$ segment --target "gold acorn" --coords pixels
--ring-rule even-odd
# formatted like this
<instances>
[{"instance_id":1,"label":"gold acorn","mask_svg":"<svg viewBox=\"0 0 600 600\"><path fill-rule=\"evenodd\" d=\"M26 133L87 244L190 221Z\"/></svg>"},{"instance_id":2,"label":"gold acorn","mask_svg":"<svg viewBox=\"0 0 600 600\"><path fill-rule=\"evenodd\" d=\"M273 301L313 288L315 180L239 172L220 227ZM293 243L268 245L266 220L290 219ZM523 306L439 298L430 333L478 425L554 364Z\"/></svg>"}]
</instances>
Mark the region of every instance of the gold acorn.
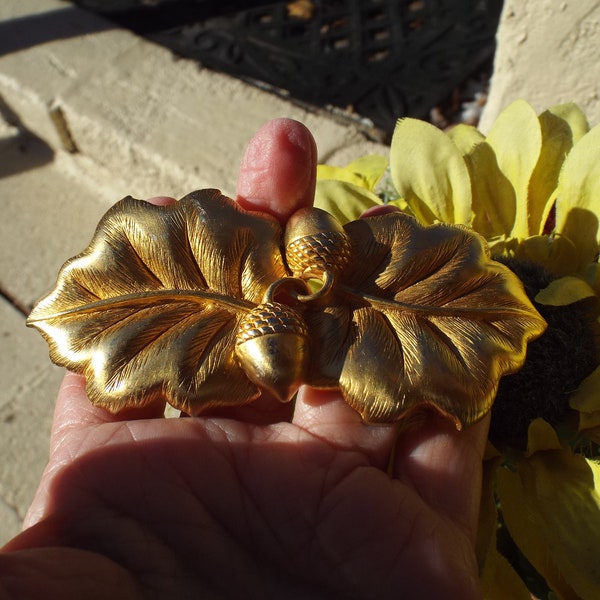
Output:
<instances>
[{"instance_id":1,"label":"gold acorn","mask_svg":"<svg viewBox=\"0 0 600 600\"><path fill-rule=\"evenodd\" d=\"M282 402L289 401L303 381L308 367L309 355L308 330L306 324L300 314L291 307L281 303L268 301L257 306L246 315L240 324L236 340L235 352L248 378L260 387L266 389Z\"/></svg>"},{"instance_id":2,"label":"gold acorn","mask_svg":"<svg viewBox=\"0 0 600 600\"><path fill-rule=\"evenodd\" d=\"M326 273L337 273L343 270L350 260L351 245L350 241L341 224L330 213L314 207L301 209L292 215L288 222L285 232L286 258L290 269L296 277L307 279L315 277L320 278Z\"/></svg>"}]
</instances>

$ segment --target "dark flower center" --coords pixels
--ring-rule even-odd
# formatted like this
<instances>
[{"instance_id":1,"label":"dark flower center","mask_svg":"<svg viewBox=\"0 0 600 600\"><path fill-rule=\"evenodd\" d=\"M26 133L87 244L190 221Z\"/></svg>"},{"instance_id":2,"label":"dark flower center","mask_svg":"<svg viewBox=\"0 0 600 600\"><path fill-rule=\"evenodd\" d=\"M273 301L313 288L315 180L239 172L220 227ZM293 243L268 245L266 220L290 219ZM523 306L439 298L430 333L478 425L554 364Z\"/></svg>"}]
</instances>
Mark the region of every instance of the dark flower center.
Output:
<instances>
[{"instance_id":1,"label":"dark flower center","mask_svg":"<svg viewBox=\"0 0 600 600\"><path fill-rule=\"evenodd\" d=\"M548 328L542 336L529 344L525 364L519 372L502 378L492 410L490 440L496 445L512 444L525 445L528 427L531 421L540 416L553 425L564 419L569 411L569 398L579 385L598 365L598 355L596 323L597 302L595 298L559 307L539 304L534 299L538 292L549 284L555 277L538 264L503 258L495 258L510 268L523 282L527 295L548 324Z\"/></svg>"}]
</instances>

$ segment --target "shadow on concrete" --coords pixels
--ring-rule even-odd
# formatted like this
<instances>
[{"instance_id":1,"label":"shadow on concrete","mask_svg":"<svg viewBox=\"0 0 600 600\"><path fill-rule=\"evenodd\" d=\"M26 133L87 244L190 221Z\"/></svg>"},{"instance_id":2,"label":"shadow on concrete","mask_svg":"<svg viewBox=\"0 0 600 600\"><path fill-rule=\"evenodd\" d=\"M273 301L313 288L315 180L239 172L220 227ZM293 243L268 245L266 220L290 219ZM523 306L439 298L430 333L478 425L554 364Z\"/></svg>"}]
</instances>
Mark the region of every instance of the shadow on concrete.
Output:
<instances>
[{"instance_id":1,"label":"shadow on concrete","mask_svg":"<svg viewBox=\"0 0 600 600\"><path fill-rule=\"evenodd\" d=\"M12 138L4 141L0 139L0 178L5 177L40 167L51 162L54 156L54 151L46 142L34 134L24 126L16 114L0 96L0 117L7 123L15 127L16 135Z\"/></svg>"},{"instance_id":2,"label":"shadow on concrete","mask_svg":"<svg viewBox=\"0 0 600 600\"><path fill-rule=\"evenodd\" d=\"M71 6L56 10L7 20L0 22L0 56L22 50L52 41L71 38L115 28L116 26L108 21L79 8Z\"/></svg>"}]
</instances>

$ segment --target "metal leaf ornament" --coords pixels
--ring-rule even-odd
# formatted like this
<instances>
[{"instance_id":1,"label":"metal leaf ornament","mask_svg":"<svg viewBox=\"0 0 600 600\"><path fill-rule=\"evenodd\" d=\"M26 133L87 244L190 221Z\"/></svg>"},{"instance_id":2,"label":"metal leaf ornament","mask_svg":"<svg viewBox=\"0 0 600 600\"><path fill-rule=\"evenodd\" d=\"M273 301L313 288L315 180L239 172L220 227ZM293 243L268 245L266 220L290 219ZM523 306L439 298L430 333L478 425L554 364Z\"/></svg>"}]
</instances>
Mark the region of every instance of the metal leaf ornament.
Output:
<instances>
[{"instance_id":1,"label":"metal leaf ornament","mask_svg":"<svg viewBox=\"0 0 600 600\"><path fill-rule=\"evenodd\" d=\"M459 428L477 421L490 409L500 377L521 367L528 342L542 333L546 325L527 298L518 278L502 265L490 259L483 239L464 228L444 225L424 227L405 214L394 213L357 220L342 227L331 215L318 209L302 209L292 216L285 230L270 216L246 211L214 189L193 192L172 206L161 207L128 197L118 203L102 219L89 247L62 267L55 290L35 307L27 322L45 335L53 362L86 376L89 400L113 412L165 400L187 414L198 415L208 407L249 403L266 390L282 401L289 401L302 382L320 388L340 388L345 399L368 422L395 422L418 407L431 406L453 419Z\"/></svg>"}]
</instances>

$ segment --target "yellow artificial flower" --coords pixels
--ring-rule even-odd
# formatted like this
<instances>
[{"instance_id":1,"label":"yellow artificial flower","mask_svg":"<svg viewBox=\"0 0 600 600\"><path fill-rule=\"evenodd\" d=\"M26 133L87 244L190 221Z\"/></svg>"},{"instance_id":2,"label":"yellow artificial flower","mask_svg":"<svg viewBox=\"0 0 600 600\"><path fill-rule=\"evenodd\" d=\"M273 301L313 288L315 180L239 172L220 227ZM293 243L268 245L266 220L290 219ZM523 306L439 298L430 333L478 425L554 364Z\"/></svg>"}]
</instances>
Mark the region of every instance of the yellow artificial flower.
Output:
<instances>
[{"instance_id":1,"label":"yellow artificial flower","mask_svg":"<svg viewBox=\"0 0 600 600\"><path fill-rule=\"evenodd\" d=\"M583 112L574 104L559 105L537 116L531 106L519 99L501 113L486 137L471 126L459 125L447 135L431 125L414 119L400 120L394 133L390 153L391 176L400 196L404 198L413 214L424 223L439 221L468 225L487 238L493 256L510 258L542 266L556 277L534 297L542 305L565 306L597 297L600 290L600 272L598 262L600 235L600 125L590 130ZM600 431L600 368L590 374L591 380L579 386L571 401L572 407L585 415L580 420L580 429L598 429L589 433L598 439Z\"/></svg>"},{"instance_id":2,"label":"yellow artificial flower","mask_svg":"<svg viewBox=\"0 0 600 600\"><path fill-rule=\"evenodd\" d=\"M584 113L573 103L553 107L538 116L530 105L519 99L501 113L486 136L471 126L459 125L446 134L429 123L409 118L399 120L392 138L385 198L425 224L444 222L469 226L487 239L493 257L504 262L520 276L529 295L549 324L547 332L529 347L526 364L519 373L503 378L492 414L489 454L485 463L478 546L482 585L486 599L522 598L595 599L600 597L600 452L600 353L596 342L600 303L600 125L590 129ZM386 167L379 156L374 163L368 156L342 169L323 168L319 173L316 204L335 213L342 221L355 219L362 211L382 201L375 195ZM523 555L530 564L523 568Z\"/></svg>"},{"instance_id":3,"label":"yellow artificial flower","mask_svg":"<svg viewBox=\"0 0 600 600\"><path fill-rule=\"evenodd\" d=\"M387 157L376 155L368 155L357 160L344 167L337 167L326 165L317 165L317 184L315 196L315 205L331 214L343 223L358 219L364 211L381 203L379 196L375 192L375 188L387 168L388 162ZM345 198L346 202L338 202L341 197Z\"/></svg>"},{"instance_id":4,"label":"yellow artificial flower","mask_svg":"<svg viewBox=\"0 0 600 600\"><path fill-rule=\"evenodd\" d=\"M561 441L553 428L542 419L535 419L529 426L527 450L514 454L510 462L492 448L484 466L484 479L479 526L477 552L481 568L481 584L485 600L529 600L533 598L555 598L569 600L598 598L600 579L598 555L600 502L600 464L573 451ZM507 559L500 551L501 547L515 563L521 559L509 551L513 540L534 569L526 573L527 586ZM536 571L543 576L543 580L532 575ZM505 537L502 543L497 540L500 536Z\"/></svg>"}]
</instances>

